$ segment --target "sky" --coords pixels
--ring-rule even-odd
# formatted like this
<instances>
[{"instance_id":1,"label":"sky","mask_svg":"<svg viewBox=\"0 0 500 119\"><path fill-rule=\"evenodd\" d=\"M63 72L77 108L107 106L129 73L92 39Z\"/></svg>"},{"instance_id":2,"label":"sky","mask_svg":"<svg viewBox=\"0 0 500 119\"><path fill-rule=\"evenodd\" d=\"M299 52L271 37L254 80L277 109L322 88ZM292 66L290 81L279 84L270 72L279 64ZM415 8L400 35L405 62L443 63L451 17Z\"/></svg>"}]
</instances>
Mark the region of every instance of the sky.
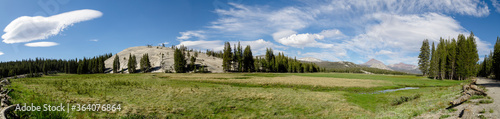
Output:
<instances>
[{"instance_id":1,"label":"sky","mask_svg":"<svg viewBox=\"0 0 500 119\"><path fill-rule=\"evenodd\" d=\"M244 46L250 45L255 56L265 54L266 48L272 48L276 52L283 52L290 57L312 57L327 61L348 61L356 63L363 63L373 58L381 61L387 64L404 63L417 65L419 50L424 39L437 43L441 37L447 39L456 38L460 33L469 36L472 31L475 36L480 58L489 53L500 34L500 0L336 0L332 1L322 0L160 0L87 0L83 1L71 0L0 0L0 29L2 29L0 47L0 62L12 61L39 57L55 59L70 59L88 57L110 53L117 53L128 47L165 44L166 46L181 45L204 51L208 49L219 51L223 49L224 42L228 41L232 44L240 43Z\"/></svg>"}]
</instances>

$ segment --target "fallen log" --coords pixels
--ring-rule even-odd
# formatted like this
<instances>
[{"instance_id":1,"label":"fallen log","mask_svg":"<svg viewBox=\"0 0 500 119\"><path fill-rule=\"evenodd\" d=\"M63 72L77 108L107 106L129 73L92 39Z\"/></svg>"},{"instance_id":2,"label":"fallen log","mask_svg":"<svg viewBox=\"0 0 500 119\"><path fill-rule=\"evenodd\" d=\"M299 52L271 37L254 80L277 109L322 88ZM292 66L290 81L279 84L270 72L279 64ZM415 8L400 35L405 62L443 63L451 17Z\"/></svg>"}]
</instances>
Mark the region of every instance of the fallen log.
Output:
<instances>
[{"instance_id":1,"label":"fallen log","mask_svg":"<svg viewBox=\"0 0 500 119\"><path fill-rule=\"evenodd\" d=\"M0 112L0 119L7 119L7 116L6 116L8 112L10 112L14 110L17 105L18 104L14 105L11 105L7 107L1 109Z\"/></svg>"},{"instance_id":2,"label":"fallen log","mask_svg":"<svg viewBox=\"0 0 500 119\"><path fill-rule=\"evenodd\" d=\"M462 103L466 101L474 95L485 95L485 93L474 90L466 90L466 91L462 93L462 96L455 100L451 101L450 102L451 105L454 106Z\"/></svg>"},{"instance_id":3,"label":"fallen log","mask_svg":"<svg viewBox=\"0 0 500 119\"><path fill-rule=\"evenodd\" d=\"M468 90L469 90L470 86L471 85L463 85L462 88L463 93L464 92Z\"/></svg>"},{"instance_id":4,"label":"fallen log","mask_svg":"<svg viewBox=\"0 0 500 119\"><path fill-rule=\"evenodd\" d=\"M476 91L482 93L480 95L486 96L487 95L485 91L481 89L477 86L475 85L471 85L470 88Z\"/></svg>"},{"instance_id":5,"label":"fallen log","mask_svg":"<svg viewBox=\"0 0 500 119\"><path fill-rule=\"evenodd\" d=\"M452 101L450 101L450 104L453 106L460 104L468 100L471 96L470 94L465 94L463 95L457 99Z\"/></svg>"},{"instance_id":6,"label":"fallen log","mask_svg":"<svg viewBox=\"0 0 500 119\"><path fill-rule=\"evenodd\" d=\"M471 79L471 84L476 85L478 84L476 84L477 80L476 78L475 78L473 79Z\"/></svg>"}]
</instances>

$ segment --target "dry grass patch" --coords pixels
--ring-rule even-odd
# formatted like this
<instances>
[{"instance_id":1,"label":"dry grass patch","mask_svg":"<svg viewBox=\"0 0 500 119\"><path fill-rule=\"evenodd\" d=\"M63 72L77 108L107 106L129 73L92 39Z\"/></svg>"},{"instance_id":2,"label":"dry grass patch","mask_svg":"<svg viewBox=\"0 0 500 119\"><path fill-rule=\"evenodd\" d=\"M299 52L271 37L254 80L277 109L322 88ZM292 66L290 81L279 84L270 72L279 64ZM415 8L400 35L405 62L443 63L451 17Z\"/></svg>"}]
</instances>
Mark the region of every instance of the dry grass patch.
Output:
<instances>
[{"instance_id":1,"label":"dry grass patch","mask_svg":"<svg viewBox=\"0 0 500 119\"><path fill-rule=\"evenodd\" d=\"M312 86L331 87L362 87L366 88L382 86L391 82L380 80L353 79L339 78L315 77L293 76L277 77L245 77L230 75L208 75L204 77L197 77L194 75L189 76L176 76L171 78L176 79L186 80L207 81L215 82L232 83L245 83L249 84L270 85L280 84L283 85L308 85Z\"/></svg>"}]
</instances>

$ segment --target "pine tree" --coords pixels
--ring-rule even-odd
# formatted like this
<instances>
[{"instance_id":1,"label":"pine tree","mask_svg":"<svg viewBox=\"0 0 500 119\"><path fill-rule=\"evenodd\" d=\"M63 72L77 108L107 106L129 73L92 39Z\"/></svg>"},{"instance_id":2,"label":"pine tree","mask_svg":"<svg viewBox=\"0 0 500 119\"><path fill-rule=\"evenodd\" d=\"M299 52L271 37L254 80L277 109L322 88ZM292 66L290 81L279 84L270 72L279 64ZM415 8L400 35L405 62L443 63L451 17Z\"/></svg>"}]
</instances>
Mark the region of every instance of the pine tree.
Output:
<instances>
[{"instance_id":1,"label":"pine tree","mask_svg":"<svg viewBox=\"0 0 500 119\"><path fill-rule=\"evenodd\" d=\"M191 56L190 61L190 68L191 70L195 70L196 67L195 66L196 58L193 56Z\"/></svg>"},{"instance_id":2,"label":"pine tree","mask_svg":"<svg viewBox=\"0 0 500 119\"><path fill-rule=\"evenodd\" d=\"M254 64L254 60L250 45L247 45L244 51L243 56L243 71L248 72L253 72L255 68Z\"/></svg>"},{"instance_id":3,"label":"pine tree","mask_svg":"<svg viewBox=\"0 0 500 119\"><path fill-rule=\"evenodd\" d=\"M439 58L438 61L438 71L439 79L444 79L446 75L446 65L447 57L446 59L447 54L446 47L446 41L445 43L444 39L440 38L440 43L439 43L437 48L438 58Z\"/></svg>"},{"instance_id":4,"label":"pine tree","mask_svg":"<svg viewBox=\"0 0 500 119\"><path fill-rule=\"evenodd\" d=\"M274 71L275 67L274 69L275 65L275 57L273 53L273 51L270 47L269 49L266 49L266 52L265 59L267 63L266 64L266 70L269 72L274 72L275 70Z\"/></svg>"},{"instance_id":5,"label":"pine tree","mask_svg":"<svg viewBox=\"0 0 500 119\"><path fill-rule=\"evenodd\" d=\"M468 48L466 39L464 35L463 34L459 34L459 35L457 38L457 48L456 65L456 75L458 79L458 80L462 80L466 78L467 72L467 68L466 64L467 62L466 60L468 59L467 52Z\"/></svg>"},{"instance_id":6,"label":"pine tree","mask_svg":"<svg viewBox=\"0 0 500 119\"><path fill-rule=\"evenodd\" d=\"M469 70L467 73L467 78L471 77L476 76L478 70L477 69L477 62L479 61L479 57L477 48L477 44L476 43L474 34L471 31L471 33L467 39L468 50L467 54L468 54L467 66Z\"/></svg>"},{"instance_id":7,"label":"pine tree","mask_svg":"<svg viewBox=\"0 0 500 119\"><path fill-rule=\"evenodd\" d=\"M140 69L143 73L144 71L144 73L149 71L151 67L151 63L150 63L148 54L146 54L148 53L144 54L140 61Z\"/></svg>"},{"instance_id":8,"label":"pine tree","mask_svg":"<svg viewBox=\"0 0 500 119\"><path fill-rule=\"evenodd\" d=\"M452 39L447 46L447 65L446 63L447 67L448 71L447 70L448 74L448 78L450 79L454 79L456 62L456 54L457 56L456 47L456 40L454 39Z\"/></svg>"},{"instance_id":9,"label":"pine tree","mask_svg":"<svg viewBox=\"0 0 500 119\"><path fill-rule=\"evenodd\" d=\"M180 50L182 49L175 48L174 57L174 69L176 72L177 73L185 73L186 71L186 61L184 53Z\"/></svg>"},{"instance_id":10,"label":"pine tree","mask_svg":"<svg viewBox=\"0 0 500 119\"><path fill-rule=\"evenodd\" d=\"M116 53L114 60L113 61L113 73L118 73L119 68L120 70L120 64L119 57Z\"/></svg>"},{"instance_id":11,"label":"pine tree","mask_svg":"<svg viewBox=\"0 0 500 119\"><path fill-rule=\"evenodd\" d=\"M497 40L494 46L492 62L493 74L495 75L495 79L500 79L500 37L497 37Z\"/></svg>"},{"instance_id":12,"label":"pine tree","mask_svg":"<svg viewBox=\"0 0 500 119\"><path fill-rule=\"evenodd\" d=\"M243 70L243 53L242 48L240 44L240 42L238 42L237 50L235 51L237 55L238 69L238 71L242 72Z\"/></svg>"},{"instance_id":13,"label":"pine tree","mask_svg":"<svg viewBox=\"0 0 500 119\"><path fill-rule=\"evenodd\" d=\"M431 54L430 65L429 72L429 76L434 78L435 80L437 76L437 70L438 72L437 65L438 65L437 62L438 58L437 60L437 51L436 53L434 42L432 44Z\"/></svg>"},{"instance_id":14,"label":"pine tree","mask_svg":"<svg viewBox=\"0 0 500 119\"><path fill-rule=\"evenodd\" d=\"M135 73L136 71L136 66L137 64L135 55L131 55L130 53L129 58L128 65L128 69L129 73Z\"/></svg>"},{"instance_id":15,"label":"pine tree","mask_svg":"<svg viewBox=\"0 0 500 119\"><path fill-rule=\"evenodd\" d=\"M231 67L231 62L233 58L232 55L230 44L231 43L227 42L225 44L223 55L223 65L222 63L223 70L227 72L230 71Z\"/></svg>"},{"instance_id":16,"label":"pine tree","mask_svg":"<svg viewBox=\"0 0 500 119\"><path fill-rule=\"evenodd\" d=\"M104 73L105 71L105 64L104 60L105 62L104 57L99 57L98 60L98 72L100 73Z\"/></svg>"},{"instance_id":17,"label":"pine tree","mask_svg":"<svg viewBox=\"0 0 500 119\"><path fill-rule=\"evenodd\" d=\"M427 76L429 72L430 58L430 54L429 43L427 39L425 39L422 44L420 51L421 51L418 57L419 59L419 68L425 77L426 76Z\"/></svg>"}]
</instances>

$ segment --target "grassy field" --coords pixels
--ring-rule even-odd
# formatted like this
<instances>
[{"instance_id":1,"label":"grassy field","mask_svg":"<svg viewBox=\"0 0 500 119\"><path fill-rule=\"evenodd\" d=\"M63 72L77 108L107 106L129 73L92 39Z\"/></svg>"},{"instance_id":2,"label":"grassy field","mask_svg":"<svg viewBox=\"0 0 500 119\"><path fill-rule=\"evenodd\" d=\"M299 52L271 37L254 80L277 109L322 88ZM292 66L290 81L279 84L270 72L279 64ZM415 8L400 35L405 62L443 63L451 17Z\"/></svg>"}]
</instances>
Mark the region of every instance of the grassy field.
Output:
<instances>
[{"instance_id":1,"label":"grassy field","mask_svg":"<svg viewBox=\"0 0 500 119\"><path fill-rule=\"evenodd\" d=\"M98 74L82 75L60 74L35 78L12 79L13 84L9 87L15 90L11 93L14 103L32 103L40 105L47 103L52 104L66 103L73 104L120 104L122 109L114 112L15 112L23 117L76 118L163 118L167 117L190 118L374 118L409 118L425 112L431 112L446 107L448 101L458 95L461 81L451 81L431 80L418 76L349 74L335 73L308 73L304 74L270 73L247 73L207 74L174 74ZM398 91L386 93L372 93L381 90L399 88L403 87L420 87L420 89Z\"/></svg>"}]
</instances>

